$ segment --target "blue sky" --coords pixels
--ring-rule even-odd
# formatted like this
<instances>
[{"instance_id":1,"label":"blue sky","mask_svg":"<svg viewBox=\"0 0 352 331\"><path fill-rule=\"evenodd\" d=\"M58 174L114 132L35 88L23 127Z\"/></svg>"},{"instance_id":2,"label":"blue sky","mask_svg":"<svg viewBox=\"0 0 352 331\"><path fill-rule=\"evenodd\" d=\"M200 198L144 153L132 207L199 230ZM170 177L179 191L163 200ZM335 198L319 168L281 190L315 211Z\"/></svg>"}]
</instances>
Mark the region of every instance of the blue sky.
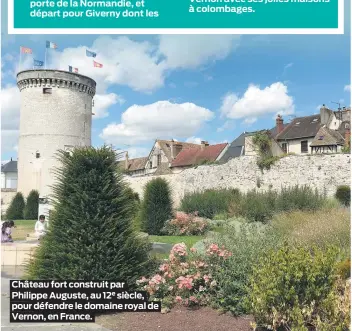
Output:
<instances>
[{"instance_id":1,"label":"blue sky","mask_svg":"<svg viewBox=\"0 0 352 331\"><path fill-rule=\"evenodd\" d=\"M147 156L155 138L172 138L182 141L195 141L206 140L212 143L231 141L243 132L274 127L276 113L282 113L286 123L293 116L303 116L316 113L323 103L332 108L338 107L331 101L340 102L342 106L350 106L350 17L350 3L346 0L345 35L299 35L179 36L165 35L161 36L37 35L7 35L6 2L2 0L2 89L1 93L2 111L2 161L17 157L17 147L19 120L19 93L15 84L15 74L18 69L20 45L33 48L35 60L44 60L45 41L49 40L58 44L58 50L48 52L48 67L67 70L69 64L78 68L80 73L88 75L97 80L97 94L95 98L96 114L93 121L92 142L96 147L108 142L123 150L129 150L131 156ZM85 56L85 48L98 52L96 60L104 65L103 69L93 68L92 59ZM33 59L29 56L22 56L22 69L31 68Z\"/></svg>"}]
</instances>

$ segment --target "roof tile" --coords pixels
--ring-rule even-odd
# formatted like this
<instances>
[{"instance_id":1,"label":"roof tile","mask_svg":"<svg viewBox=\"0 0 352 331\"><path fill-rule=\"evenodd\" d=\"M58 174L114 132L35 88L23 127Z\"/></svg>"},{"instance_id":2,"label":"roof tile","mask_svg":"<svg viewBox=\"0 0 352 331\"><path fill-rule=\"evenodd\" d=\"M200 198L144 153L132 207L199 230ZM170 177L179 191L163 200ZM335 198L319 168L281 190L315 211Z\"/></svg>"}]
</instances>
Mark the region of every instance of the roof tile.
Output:
<instances>
[{"instance_id":1,"label":"roof tile","mask_svg":"<svg viewBox=\"0 0 352 331\"><path fill-rule=\"evenodd\" d=\"M201 146L197 147L183 149L173 161L171 165L173 167L191 166L203 161L211 161L209 162L215 161L224 149L228 144L226 142L221 144L211 145L207 146L203 149L201 149Z\"/></svg>"}]
</instances>

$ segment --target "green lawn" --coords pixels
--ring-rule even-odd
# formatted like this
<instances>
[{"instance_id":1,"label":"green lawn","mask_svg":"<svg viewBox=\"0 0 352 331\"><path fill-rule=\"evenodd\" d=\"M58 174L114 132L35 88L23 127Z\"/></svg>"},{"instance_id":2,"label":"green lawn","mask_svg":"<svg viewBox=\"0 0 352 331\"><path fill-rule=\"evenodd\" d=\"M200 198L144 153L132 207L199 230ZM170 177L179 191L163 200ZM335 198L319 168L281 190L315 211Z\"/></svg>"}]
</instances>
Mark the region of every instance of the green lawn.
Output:
<instances>
[{"instance_id":1,"label":"green lawn","mask_svg":"<svg viewBox=\"0 0 352 331\"><path fill-rule=\"evenodd\" d=\"M168 243L169 244L185 243L189 248L191 247L197 242L205 238L203 237L205 236L149 236L149 240L152 242Z\"/></svg>"},{"instance_id":2,"label":"green lawn","mask_svg":"<svg viewBox=\"0 0 352 331\"><path fill-rule=\"evenodd\" d=\"M13 228L12 231L12 236L13 240L25 240L28 233L33 233L36 220L17 220L15 221L14 221L16 228Z\"/></svg>"}]
</instances>

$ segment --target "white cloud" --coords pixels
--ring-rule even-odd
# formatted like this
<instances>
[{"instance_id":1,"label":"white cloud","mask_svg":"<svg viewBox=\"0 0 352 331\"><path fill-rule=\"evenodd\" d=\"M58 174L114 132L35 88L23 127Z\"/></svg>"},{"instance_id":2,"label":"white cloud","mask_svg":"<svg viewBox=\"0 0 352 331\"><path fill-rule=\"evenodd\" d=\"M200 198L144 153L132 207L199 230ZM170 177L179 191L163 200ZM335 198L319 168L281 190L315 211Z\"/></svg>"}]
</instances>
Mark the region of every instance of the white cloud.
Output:
<instances>
[{"instance_id":1,"label":"white cloud","mask_svg":"<svg viewBox=\"0 0 352 331\"><path fill-rule=\"evenodd\" d=\"M99 95L100 94L95 95L94 100L94 111L93 109L94 114L93 118L103 118L108 116L110 114L106 111L110 108L109 107L118 103L121 105L126 101L121 97L119 96L114 93L109 93L111 94Z\"/></svg>"},{"instance_id":2,"label":"white cloud","mask_svg":"<svg viewBox=\"0 0 352 331\"><path fill-rule=\"evenodd\" d=\"M349 92L351 91L351 85L347 85L344 87L344 91Z\"/></svg>"},{"instance_id":3,"label":"white cloud","mask_svg":"<svg viewBox=\"0 0 352 331\"><path fill-rule=\"evenodd\" d=\"M222 132L226 130L231 129L234 127L234 122L232 121L226 121L221 127L217 128L217 132Z\"/></svg>"},{"instance_id":4,"label":"white cloud","mask_svg":"<svg viewBox=\"0 0 352 331\"><path fill-rule=\"evenodd\" d=\"M246 118L243 122L243 124L250 125L256 122L257 120L257 118L255 117L249 117L251 118Z\"/></svg>"},{"instance_id":5,"label":"white cloud","mask_svg":"<svg viewBox=\"0 0 352 331\"><path fill-rule=\"evenodd\" d=\"M100 36L91 45L65 49L61 52L57 51L51 52L49 58L51 67L67 70L69 64L78 68L79 72L96 80L98 93L104 93L109 85L126 85L135 91L151 92L164 85L165 78L170 70L179 69L194 69L210 61L225 59L239 42L239 36L226 36L172 35L161 35L159 39L159 44L143 41L135 41L124 36L115 38L108 36ZM93 59L85 55L86 47L97 53L96 61L103 64L103 68L93 68Z\"/></svg>"},{"instance_id":6,"label":"white cloud","mask_svg":"<svg viewBox=\"0 0 352 331\"><path fill-rule=\"evenodd\" d=\"M1 148L3 153L6 152L13 152L15 155L17 152L17 146L18 142L19 132L18 130L2 130L1 133Z\"/></svg>"},{"instance_id":7,"label":"white cloud","mask_svg":"<svg viewBox=\"0 0 352 331\"><path fill-rule=\"evenodd\" d=\"M257 117L272 113L284 115L288 115L294 113L294 102L292 97L288 95L288 91L287 86L280 82L277 82L262 89L258 86L251 84L241 98L235 93L228 93L223 99L221 109L221 113L228 118L233 119L238 119L242 118L247 119L250 121Z\"/></svg>"},{"instance_id":8,"label":"white cloud","mask_svg":"<svg viewBox=\"0 0 352 331\"><path fill-rule=\"evenodd\" d=\"M19 129L20 105L20 93L18 87L15 85L9 85L2 88L0 93L1 107L1 144L2 152L15 152L18 144Z\"/></svg>"},{"instance_id":9,"label":"white cloud","mask_svg":"<svg viewBox=\"0 0 352 331\"><path fill-rule=\"evenodd\" d=\"M155 54L156 50L156 46L146 41L140 42L133 41L127 37L123 37L113 38L109 36L100 36L95 40L91 46L81 46L74 48L67 48L60 52L52 53L51 66L65 70L67 70L68 64L78 68L79 72L96 80L98 93L104 93L109 85L126 85L137 91L150 91L163 86L165 66L164 62L159 62L159 57ZM93 67L93 58L87 57L85 53L87 48L97 53L96 62L103 64L103 68L97 68Z\"/></svg>"},{"instance_id":10,"label":"white cloud","mask_svg":"<svg viewBox=\"0 0 352 331\"><path fill-rule=\"evenodd\" d=\"M18 87L15 85L9 85L2 88L0 93L1 107L1 130L18 130L20 111L20 93Z\"/></svg>"},{"instance_id":11,"label":"white cloud","mask_svg":"<svg viewBox=\"0 0 352 331\"><path fill-rule=\"evenodd\" d=\"M163 55L166 59L166 64L168 68L173 68L194 69L210 61L222 60L228 56L239 44L240 36L236 35L161 35L159 38L159 53Z\"/></svg>"},{"instance_id":12,"label":"white cloud","mask_svg":"<svg viewBox=\"0 0 352 331\"><path fill-rule=\"evenodd\" d=\"M204 139L197 137L193 136L188 138L187 137L186 142L191 143L197 144L201 144L202 141L204 141Z\"/></svg>"},{"instance_id":13,"label":"white cloud","mask_svg":"<svg viewBox=\"0 0 352 331\"><path fill-rule=\"evenodd\" d=\"M176 137L185 138L193 135L204 123L214 119L214 113L207 109L196 105L192 103L185 103L179 104L166 101L159 101L155 103L143 106L139 105L134 105L130 107L122 114L121 123L112 123L105 127L100 136L104 140L108 143L125 144L132 145L150 140L164 138Z\"/></svg>"}]
</instances>

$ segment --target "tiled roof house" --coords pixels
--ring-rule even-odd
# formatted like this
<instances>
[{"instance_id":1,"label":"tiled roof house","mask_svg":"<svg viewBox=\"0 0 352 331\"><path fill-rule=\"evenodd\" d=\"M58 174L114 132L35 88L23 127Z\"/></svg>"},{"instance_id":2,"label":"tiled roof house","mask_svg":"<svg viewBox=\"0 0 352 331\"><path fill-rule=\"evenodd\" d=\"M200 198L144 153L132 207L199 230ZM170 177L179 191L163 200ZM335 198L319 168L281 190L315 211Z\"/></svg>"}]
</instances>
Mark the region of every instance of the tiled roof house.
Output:
<instances>
[{"instance_id":1,"label":"tiled roof house","mask_svg":"<svg viewBox=\"0 0 352 331\"><path fill-rule=\"evenodd\" d=\"M189 143L185 142L181 142L174 140L156 140L152 149L148 157L146 165L146 173L149 174L160 175L173 173L170 167L173 161L178 155L181 151L187 148L193 148L200 147L200 144Z\"/></svg>"},{"instance_id":2,"label":"tiled roof house","mask_svg":"<svg viewBox=\"0 0 352 331\"><path fill-rule=\"evenodd\" d=\"M345 108L334 111L327 108L323 105L320 110L320 114L317 114L293 119L288 125L284 126L282 118L278 116L276 134L272 136L280 145L284 153L306 154L307 153L324 153L339 152L346 143L350 142L350 108Z\"/></svg>"},{"instance_id":3,"label":"tiled roof house","mask_svg":"<svg viewBox=\"0 0 352 331\"><path fill-rule=\"evenodd\" d=\"M187 148L183 149L171 163L171 168L184 168L204 164L210 162L214 162L219 160L229 144L225 143L220 143L222 144L218 144L212 145L204 144L198 147Z\"/></svg>"}]
</instances>

